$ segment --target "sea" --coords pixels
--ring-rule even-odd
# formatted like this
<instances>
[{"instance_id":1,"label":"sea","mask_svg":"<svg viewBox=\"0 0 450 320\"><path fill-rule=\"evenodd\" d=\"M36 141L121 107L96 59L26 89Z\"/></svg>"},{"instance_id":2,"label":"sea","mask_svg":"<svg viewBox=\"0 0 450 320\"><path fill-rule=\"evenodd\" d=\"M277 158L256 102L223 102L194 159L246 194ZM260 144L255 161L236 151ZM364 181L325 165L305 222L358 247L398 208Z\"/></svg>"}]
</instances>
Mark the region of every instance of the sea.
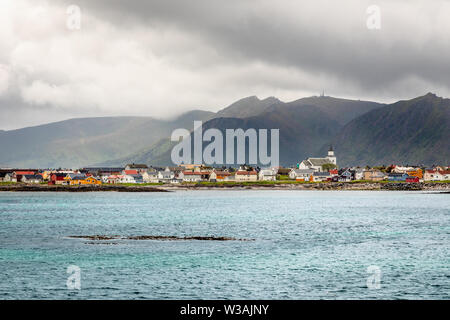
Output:
<instances>
[{"instance_id":1,"label":"sea","mask_svg":"<svg viewBox=\"0 0 450 320\"><path fill-rule=\"evenodd\" d=\"M164 193L88 192L84 193L46 192L0 192L0 299L328 299L450 299L450 195L437 192L372 191L228 190L181 191ZM228 237L238 239L229 241L199 240L128 240L127 236ZM121 238L106 240L70 237L94 235L117 236Z\"/></svg>"}]
</instances>

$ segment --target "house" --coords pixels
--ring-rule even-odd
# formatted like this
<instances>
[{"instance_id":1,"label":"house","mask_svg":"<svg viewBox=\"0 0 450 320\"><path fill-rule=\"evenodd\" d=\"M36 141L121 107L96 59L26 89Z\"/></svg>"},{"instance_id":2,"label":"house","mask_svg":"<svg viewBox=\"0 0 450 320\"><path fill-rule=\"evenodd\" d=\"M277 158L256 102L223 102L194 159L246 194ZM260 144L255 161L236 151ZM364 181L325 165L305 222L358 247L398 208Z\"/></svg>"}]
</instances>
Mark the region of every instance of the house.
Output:
<instances>
[{"instance_id":1,"label":"house","mask_svg":"<svg viewBox=\"0 0 450 320\"><path fill-rule=\"evenodd\" d=\"M20 181L24 183L39 183L43 182L43 179L41 175L37 174L32 174L34 175L22 175Z\"/></svg>"},{"instance_id":2,"label":"house","mask_svg":"<svg viewBox=\"0 0 450 320\"><path fill-rule=\"evenodd\" d=\"M211 172L194 170L195 171L184 171L179 174L179 178L186 182L191 182L208 181L210 178Z\"/></svg>"},{"instance_id":3,"label":"house","mask_svg":"<svg viewBox=\"0 0 450 320\"><path fill-rule=\"evenodd\" d=\"M84 174L79 174L71 175L73 174L68 174L66 178L65 178L71 186L72 185L97 185L102 184L101 180L92 176L88 176Z\"/></svg>"},{"instance_id":4,"label":"house","mask_svg":"<svg viewBox=\"0 0 450 320\"><path fill-rule=\"evenodd\" d=\"M411 183L419 183L420 181L418 177L413 176L409 176L406 178L406 182Z\"/></svg>"},{"instance_id":5,"label":"house","mask_svg":"<svg viewBox=\"0 0 450 320\"><path fill-rule=\"evenodd\" d=\"M424 177L424 181L439 181L450 180L450 170L442 170L433 169L429 170L425 170Z\"/></svg>"},{"instance_id":6,"label":"house","mask_svg":"<svg viewBox=\"0 0 450 320\"><path fill-rule=\"evenodd\" d=\"M161 182L168 182L172 179L175 178L175 173L172 171L167 167L166 168L164 171L159 171L158 174L158 181Z\"/></svg>"},{"instance_id":7,"label":"house","mask_svg":"<svg viewBox=\"0 0 450 320\"><path fill-rule=\"evenodd\" d=\"M117 183L135 183L135 180L133 176L131 175L120 175L118 176L119 178L119 182Z\"/></svg>"},{"instance_id":8,"label":"house","mask_svg":"<svg viewBox=\"0 0 450 320\"><path fill-rule=\"evenodd\" d=\"M133 180L132 184L133 183L139 184L144 183L143 176L140 174L131 174L126 176L131 176Z\"/></svg>"},{"instance_id":9,"label":"house","mask_svg":"<svg viewBox=\"0 0 450 320\"><path fill-rule=\"evenodd\" d=\"M406 179L410 176L406 173L395 173L391 172L388 176L388 181L406 181Z\"/></svg>"},{"instance_id":10,"label":"house","mask_svg":"<svg viewBox=\"0 0 450 320\"><path fill-rule=\"evenodd\" d=\"M123 175L109 175L111 176L107 176L107 182L105 183L114 184L121 183L121 181L123 177Z\"/></svg>"},{"instance_id":11,"label":"house","mask_svg":"<svg viewBox=\"0 0 450 320\"><path fill-rule=\"evenodd\" d=\"M441 176L442 174L443 180L450 180L450 170L442 170L444 171L440 171Z\"/></svg>"},{"instance_id":12,"label":"house","mask_svg":"<svg viewBox=\"0 0 450 320\"><path fill-rule=\"evenodd\" d=\"M15 178L14 173L10 172L12 173L6 173L3 178L3 182L17 182L17 180L15 180Z\"/></svg>"},{"instance_id":13,"label":"house","mask_svg":"<svg viewBox=\"0 0 450 320\"><path fill-rule=\"evenodd\" d=\"M426 169L424 175L424 181L442 181L444 178L440 172L439 170L433 169Z\"/></svg>"},{"instance_id":14,"label":"house","mask_svg":"<svg viewBox=\"0 0 450 320\"><path fill-rule=\"evenodd\" d=\"M293 180L302 181L309 181L311 175L315 172L314 169L291 169L291 170L289 173L289 178Z\"/></svg>"},{"instance_id":15,"label":"house","mask_svg":"<svg viewBox=\"0 0 450 320\"><path fill-rule=\"evenodd\" d=\"M366 171L362 168L355 168L354 173L354 179L357 180L364 180L364 171Z\"/></svg>"},{"instance_id":16,"label":"house","mask_svg":"<svg viewBox=\"0 0 450 320\"><path fill-rule=\"evenodd\" d=\"M258 174L258 179L262 181L276 181L277 175L277 174L274 170L270 169L262 169Z\"/></svg>"},{"instance_id":17,"label":"house","mask_svg":"<svg viewBox=\"0 0 450 320\"><path fill-rule=\"evenodd\" d=\"M235 181L257 181L258 175L258 173L254 170L246 171L248 170L237 170L235 174Z\"/></svg>"},{"instance_id":18,"label":"house","mask_svg":"<svg viewBox=\"0 0 450 320\"><path fill-rule=\"evenodd\" d=\"M13 173L12 182L20 182L22 180L22 176L25 175L34 175L35 173L35 171L14 171Z\"/></svg>"},{"instance_id":19,"label":"house","mask_svg":"<svg viewBox=\"0 0 450 320\"><path fill-rule=\"evenodd\" d=\"M131 163L133 164L128 164L125 166L125 170L135 170L139 172L147 171L148 170L148 166L145 164L137 164Z\"/></svg>"},{"instance_id":20,"label":"house","mask_svg":"<svg viewBox=\"0 0 450 320\"><path fill-rule=\"evenodd\" d=\"M97 177L95 177L91 176L84 179L84 184L91 185L98 185L102 184L101 179Z\"/></svg>"},{"instance_id":21,"label":"house","mask_svg":"<svg viewBox=\"0 0 450 320\"><path fill-rule=\"evenodd\" d=\"M330 148L326 157L322 158L309 158L305 160L304 160L299 164L298 169L312 169L315 171L319 172L326 171L323 167L325 165L332 165L336 166L337 164L337 159L334 153L332 146L330 146Z\"/></svg>"},{"instance_id":22,"label":"house","mask_svg":"<svg viewBox=\"0 0 450 320\"><path fill-rule=\"evenodd\" d=\"M423 170L419 168L417 168L415 169L406 171L406 172L409 176L416 177L420 179L423 179Z\"/></svg>"},{"instance_id":23,"label":"house","mask_svg":"<svg viewBox=\"0 0 450 320\"><path fill-rule=\"evenodd\" d=\"M40 173L41 174L44 181L50 181L51 177L51 176L53 172L48 170L45 170Z\"/></svg>"},{"instance_id":24,"label":"house","mask_svg":"<svg viewBox=\"0 0 450 320\"><path fill-rule=\"evenodd\" d=\"M339 170L338 179L339 182L349 182L353 180L354 176L352 171L348 168L344 169Z\"/></svg>"},{"instance_id":25,"label":"house","mask_svg":"<svg viewBox=\"0 0 450 320\"><path fill-rule=\"evenodd\" d=\"M52 173L50 176L49 185L61 185L66 184L66 182L65 178L67 175L68 174L57 172L56 173Z\"/></svg>"},{"instance_id":26,"label":"house","mask_svg":"<svg viewBox=\"0 0 450 320\"><path fill-rule=\"evenodd\" d=\"M364 178L364 180L373 181L381 181L386 179L386 174L376 169L372 169L368 170L365 170L363 174Z\"/></svg>"},{"instance_id":27,"label":"house","mask_svg":"<svg viewBox=\"0 0 450 320\"><path fill-rule=\"evenodd\" d=\"M331 176L329 172L314 172L312 176L310 176L310 181L313 182L320 182L327 181L331 180Z\"/></svg>"},{"instance_id":28,"label":"house","mask_svg":"<svg viewBox=\"0 0 450 320\"><path fill-rule=\"evenodd\" d=\"M149 170L141 173L143 178L143 181L146 183L157 183L159 182L158 177L158 172L155 170Z\"/></svg>"},{"instance_id":29,"label":"house","mask_svg":"<svg viewBox=\"0 0 450 320\"><path fill-rule=\"evenodd\" d=\"M225 181L226 177L232 176L230 175L232 174L227 171L214 170L210 173L209 180L209 181L214 182L218 182Z\"/></svg>"},{"instance_id":30,"label":"house","mask_svg":"<svg viewBox=\"0 0 450 320\"><path fill-rule=\"evenodd\" d=\"M179 177L185 182L198 182L203 181L201 172L183 171L185 172L180 173Z\"/></svg>"},{"instance_id":31,"label":"house","mask_svg":"<svg viewBox=\"0 0 450 320\"><path fill-rule=\"evenodd\" d=\"M0 182L4 182L5 180L4 181L6 174L7 176L8 172L0 172Z\"/></svg>"},{"instance_id":32,"label":"house","mask_svg":"<svg viewBox=\"0 0 450 320\"><path fill-rule=\"evenodd\" d=\"M235 173L230 173L230 175L226 176L224 176L224 181L232 182L236 181L236 177Z\"/></svg>"}]
</instances>

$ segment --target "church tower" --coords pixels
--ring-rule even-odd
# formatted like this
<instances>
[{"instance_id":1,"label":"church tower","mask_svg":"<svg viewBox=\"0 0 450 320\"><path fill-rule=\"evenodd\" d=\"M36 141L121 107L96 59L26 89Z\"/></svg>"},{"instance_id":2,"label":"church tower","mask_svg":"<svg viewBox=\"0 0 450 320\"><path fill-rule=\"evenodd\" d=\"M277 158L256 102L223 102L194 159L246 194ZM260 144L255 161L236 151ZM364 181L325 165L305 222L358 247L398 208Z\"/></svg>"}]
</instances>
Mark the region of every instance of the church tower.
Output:
<instances>
[{"instance_id":1,"label":"church tower","mask_svg":"<svg viewBox=\"0 0 450 320\"><path fill-rule=\"evenodd\" d=\"M327 157L326 158L332 163L336 165L337 165L336 158L335 154L334 153L332 145L330 145L330 146Z\"/></svg>"}]
</instances>

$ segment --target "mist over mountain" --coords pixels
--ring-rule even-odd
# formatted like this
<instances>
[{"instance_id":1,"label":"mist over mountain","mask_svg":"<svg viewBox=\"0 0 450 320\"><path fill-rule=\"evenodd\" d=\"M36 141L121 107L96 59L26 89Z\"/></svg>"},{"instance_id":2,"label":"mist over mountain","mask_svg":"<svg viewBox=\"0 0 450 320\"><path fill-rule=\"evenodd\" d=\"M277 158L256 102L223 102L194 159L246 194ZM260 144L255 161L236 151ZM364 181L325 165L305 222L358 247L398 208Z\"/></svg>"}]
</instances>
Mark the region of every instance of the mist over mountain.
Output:
<instances>
[{"instance_id":1,"label":"mist over mountain","mask_svg":"<svg viewBox=\"0 0 450 320\"><path fill-rule=\"evenodd\" d=\"M340 166L354 165L404 163L429 164L450 162L450 150L448 142L450 138L450 100L428 94L421 97L392 104L381 104L376 102L342 99L325 96L304 98L289 102L283 102L273 97L261 100L254 96L241 99L216 113L198 110L191 111L171 120L160 120L148 117L114 117L73 119L39 126L0 132L0 148L6 151L0 152L0 165L14 167L78 167L94 165L122 165L131 162L153 165L172 165L170 154L175 142L170 141L171 132L178 127L193 131L193 120L203 120L203 129L216 128L224 133L226 129L280 129L280 164L293 165L307 157L324 156L330 143L334 146Z\"/></svg>"},{"instance_id":2,"label":"mist over mountain","mask_svg":"<svg viewBox=\"0 0 450 320\"><path fill-rule=\"evenodd\" d=\"M340 99L327 96L306 98L285 103L273 97L262 100L252 96L240 100L221 110L210 120L203 124L203 131L213 127L220 130L225 137L225 129L275 129L280 129L280 164L285 165L294 165L305 158L311 156L323 156L322 146L329 143L339 132L346 120L357 116L375 108L385 105L373 102ZM176 144L168 138L163 139L150 148L142 150L127 157L102 163L102 165L117 165L130 162L163 165L171 164L171 150ZM204 142L203 148L209 143ZM248 160L248 147L246 156ZM224 152L224 160L226 157L226 152Z\"/></svg>"},{"instance_id":3,"label":"mist over mountain","mask_svg":"<svg viewBox=\"0 0 450 320\"><path fill-rule=\"evenodd\" d=\"M191 126L193 119L205 120L210 118L212 112L200 111L193 111L184 114L172 120L160 120L148 117L106 117L73 119L37 126L14 130L0 132L0 147L4 150L0 154L0 165L12 167L77 167L118 158L138 151L143 148L151 146L164 137L168 137L175 128Z\"/></svg>"},{"instance_id":4,"label":"mist over mountain","mask_svg":"<svg viewBox=\"0 0 450 320\"><path fill-rule=\"evenodd\" d=\"M443 99L429 92L427 95L410 100L402 101L373 110L350 121L333 141L336 152L340 158L340 165L370 165L399 163L420 165L445 164L450 163L450 99Z\"/></svg>"}]
</instances>

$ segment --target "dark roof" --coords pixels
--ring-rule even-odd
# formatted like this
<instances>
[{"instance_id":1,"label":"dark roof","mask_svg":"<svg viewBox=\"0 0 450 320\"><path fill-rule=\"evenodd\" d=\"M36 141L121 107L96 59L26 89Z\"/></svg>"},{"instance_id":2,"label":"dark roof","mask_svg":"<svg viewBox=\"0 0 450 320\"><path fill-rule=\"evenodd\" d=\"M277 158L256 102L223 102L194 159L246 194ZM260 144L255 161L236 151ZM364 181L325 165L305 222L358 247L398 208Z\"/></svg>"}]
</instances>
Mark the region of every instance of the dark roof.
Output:
<instances>
[{"instance_id":1,"label":"dark roof","mask_svg":"<svg viewBox=\"0 0 450 320\"><path fill-rule=\"evenodd\" d=\"M25 177L27 179L37 179L41 180L43 179L41 175L24 175L21 177Z\"/></svg>"},{"instance_id":2,"label":"dark roof","mask_svg":"<svg viewBox=\"0 0 450 320\"><path fill-rule=\"evenodd\" d=\"M389 176L392 177L400 177L404 176L409 174L403 173L389 173Z\"/></svg>"},{"instance_id":3,"label":"dark roof","mask_svg":"<svg viewBox=\"0 0 450 320\"><path fill-rule=\"evenodd\" d=\"M58 177L66 177L67 175L67 173L63 173L57 172L58 173L53 173L50 175L54 175Z\"/></svg>"},{"instance_id":4,"label":"dark roof","mask_svg":"<svg viewBox=\"0 0 450 320\"><path fill-rule=\"evenodd\" d=\"M330 172L314 172L313 175L316 176L330 176Z\"/></svg>"},{"instance_id":5,"label":"dark roof","mask_svg":"<svg viewBox=\"0 0 450 320\"><path fill-rule=\"evenodd\" d=\"M123 170L125 168L117 167L88 167L86 168L79 169L81 170L79 171L96 172L119 172Z\"/></svg>"},{"instance_id":6,"label":"dark roof","mask_svg":"<svg viewBox=\"0 0 450 320\"><path fill-rule=\"evenodd\" d=\"M134 168L140 168L145 169L149 167L145 164L136 164L132 163L134 164L127 164L127 167Z\"/></svg>"},{"instance_id":7,"label":"dark roof","mask_svg":"<svg viewBox=\"0 0 450 320\"><path fill-rule=\"evenodd\" d=\"M327 164L332 164L331 161L327 158L309 158L305 161L307 161L312 164L310 165L317 166L321 166Z\"/></svg>"}]
</instances>

